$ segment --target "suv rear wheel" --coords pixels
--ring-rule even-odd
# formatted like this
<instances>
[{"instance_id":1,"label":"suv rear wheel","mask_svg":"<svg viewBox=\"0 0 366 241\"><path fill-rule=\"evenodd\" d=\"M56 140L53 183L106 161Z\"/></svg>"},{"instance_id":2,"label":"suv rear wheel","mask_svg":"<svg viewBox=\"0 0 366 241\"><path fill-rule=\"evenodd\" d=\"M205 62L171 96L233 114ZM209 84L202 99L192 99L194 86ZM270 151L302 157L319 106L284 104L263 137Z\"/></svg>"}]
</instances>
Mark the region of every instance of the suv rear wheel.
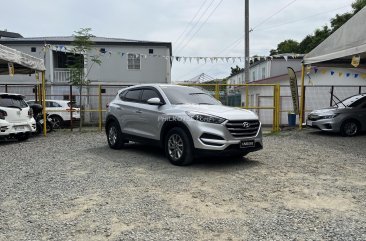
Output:
<instances>
[{"instance_id":1,"label":"suv rear wheel","mask_svg":"<svg viewBox=\"0 0 366 241\"><path fill-rule=\"evenodd\" d=\"M118 124L117 123L113 121L107 127L107 138L110 148L115 149L119 149L123 148L124 144L123 135Z\"/></svg>"},{"instance_id":2,"label":"suv rear wheel","mask_svg":"<svg viewBox=\"0 0 366 241\"><path fill-rule=\"evenodd\" d=\"M62 129L63 125L63 121L62 117L61 117L57 115L54 115L50 116L50 117L52 121L53 127L53 129Z\"/></svg>"},{"instance_id":3,"label":"suv rear wheel","mask_svg":"<svg viewBox=\"0 0 366 241\"><path fill-rule=\"evenodd\" d=\"M165 154L172 164L180 166L187 165L191 164L193 161L193 149L191 141L187 134L182 128L176 127L170 130L167 134L165 140L164 147L165 145Z\"/></svg>"}]
</instances>

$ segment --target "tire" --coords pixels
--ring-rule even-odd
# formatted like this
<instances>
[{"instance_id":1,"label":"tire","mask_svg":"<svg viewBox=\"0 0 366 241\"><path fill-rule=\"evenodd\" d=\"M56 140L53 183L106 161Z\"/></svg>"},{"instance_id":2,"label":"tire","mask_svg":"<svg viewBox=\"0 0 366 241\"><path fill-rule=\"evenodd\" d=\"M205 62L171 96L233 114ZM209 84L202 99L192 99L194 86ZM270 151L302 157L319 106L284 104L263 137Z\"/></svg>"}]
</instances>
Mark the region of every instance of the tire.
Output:
<instances>
[{"instance_id":1,"label":"tire","mask_svg":"<svg viewBox=\"0 0 366 241\"><path fill-rule=\"evenodd\" d=\"M191 141L189 137L185 131L182 128L176 127L170 130L167 134L165 138L165 144L164 142L165 152L166 156L173 165L182 166L188 165L192 163L193 161L193 146Z\"/></svg>"},{"instance_id":2,"label":"tire","mask_svg":"<svg viewBox=\"0 0 366 241\"><path fill-rule=\"evenodd\" d=\"M341 126L341 135L344 136L351 137L357 135L359 132L359 126L358 122L357 122L353 120L347 120L349 121L345 121Z\"/></svg>"},{"instance_id":3,"label":"tire","mask_svg":"<svg viewBox=\"0 0 366 241\"><path fill-rule=\"evenodd\" d=\"M54 115L50 116L50 117L52 121L52 125L53 129L62 129L63 127L63 121L62 117L61 117L57 115Z\"/></svg>"},{"instance_id":4,"label":"tire","mask_svg":"<svg viewBox=\"0 0 366 241\"><path fill-rule=\"evenodd\" d=\"M114 121L107 125L107 139L109 147L113 149L122 149L124 145L125 141L124 142L122 131L121 133L120 126Z\"/></svg>"},{"instance_id":5,"label":"tire","mask_svg":"<svg viewBox=\"0 0 366 241\"><path fill-rule=\"evenodd\" d=\"M29 137L30 136L29 133L24 133L22 134L18 134L16 137L17 140L21 142L24 141L26 141Z\"/></svg>"}]
</instances>

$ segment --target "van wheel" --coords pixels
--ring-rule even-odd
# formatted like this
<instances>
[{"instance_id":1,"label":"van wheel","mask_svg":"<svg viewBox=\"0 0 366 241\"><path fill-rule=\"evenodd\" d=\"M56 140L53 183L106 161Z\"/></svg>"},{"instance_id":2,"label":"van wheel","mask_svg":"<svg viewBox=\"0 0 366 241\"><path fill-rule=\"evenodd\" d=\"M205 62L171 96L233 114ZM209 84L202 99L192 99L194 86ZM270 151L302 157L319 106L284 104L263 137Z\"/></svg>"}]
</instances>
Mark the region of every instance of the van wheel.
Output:
<instances>
[{"instance_id":1,"label":"van wheel","mask_svg":"<svg viewBox=\"0 0 366 241\"><path fill-rule=\"evenodd\" d=\"M177 128L172 128L167 134L165 140L164 147L165 145L165 154L172 164L180 166L188 165L192 163L193 161L193 149L191 141L187 134L182 128L176 127Z\"/></svg>"},{"instance_id":2,"label":"van wheel","mask_svg":"<svg viewBox=\"0 0 366 241\"><path fill-rule=\"evenodd\" d=\"M53 130L54 129L62 129L63 125L63 120L60 116L56 115L54 115L50 116L50 117L52 121Z\"/></svg>"},{"instance_id":3,"label":"van wheel","mask_svg":"<svg viewBox=\"0 0 366 241\"><path fill-rule=\"evenodd\" d=\"M123 140L123 136L119 126L116 122L112 121L107 127L107 138L110 148L115 149L119 149L123 148L125 141Z\"/></svg>"},{"instance_id":4,"label":"van wheel","mask_svg":"<svg viewBox=\"0 0 366 241\"><path fill-rule=\"evenodd\" d=\"M346 136L351 137L357 135L359 131L359 126L357 122L353 120L348 120L343 123L341 127L341 134L342 136Z\"/></svg>"},{"instance_id":5,"label":"van wheel","mask_svg":"<svg viewBox=\"0 0 366 241\"><path fill-rule=\"evenodd\" d=\"M21 134L18 134L16 137L17 140L20 141L26 141L29 137L29 133L25 133Z\"/></svg>"}]
</instances>

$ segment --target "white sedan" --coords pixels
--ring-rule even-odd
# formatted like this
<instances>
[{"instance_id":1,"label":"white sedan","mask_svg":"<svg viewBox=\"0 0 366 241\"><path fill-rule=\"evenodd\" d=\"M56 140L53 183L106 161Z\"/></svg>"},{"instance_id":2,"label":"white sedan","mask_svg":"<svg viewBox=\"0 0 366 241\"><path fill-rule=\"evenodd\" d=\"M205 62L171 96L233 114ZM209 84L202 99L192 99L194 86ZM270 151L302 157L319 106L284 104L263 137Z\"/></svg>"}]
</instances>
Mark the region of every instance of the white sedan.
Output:
<instances>
[{"instance_id":1,"label":"white sedan","mask_svg":"<svg viewBox=\"0 0 366 241\"><path fill-rule=\"evenodd\" d=\"M70 121L71 117L70 112L72 112L72 119L75 120L79 120L80 118L80 108L77 108L73 105L71 105L71 102L66 100L46 100L46 110L52 120L53 124L53 128L60 128L63 126L64 122ZM29 104L40 103L33 100L30 100L26 102Z\"/></svg>"}]
</instances>

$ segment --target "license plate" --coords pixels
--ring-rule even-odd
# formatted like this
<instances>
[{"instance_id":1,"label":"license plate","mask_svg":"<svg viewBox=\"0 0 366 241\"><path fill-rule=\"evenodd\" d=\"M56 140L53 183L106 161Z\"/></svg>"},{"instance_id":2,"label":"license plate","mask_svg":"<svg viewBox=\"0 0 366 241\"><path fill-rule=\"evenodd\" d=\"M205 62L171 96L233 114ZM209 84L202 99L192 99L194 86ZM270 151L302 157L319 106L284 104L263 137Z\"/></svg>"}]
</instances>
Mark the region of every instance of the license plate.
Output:
<instances>
[{"instance_id":1,"label":"license plate","mask_svg":"<svg viewBox=\"0 0 366 241\"><path fill-rule=\"evenodd\" d=\"M255 144L254 140L248 140L250 141L246 140L242 140L240 143L240 148L253 147L255 146Z\"/></svg>"},{"instance_id":2,"label":"license plate","mask_svg":"<svg viewBox=\"0 0 366 241\"><path fill-rule=\"evenodd\" d=\"M313 122L309 120L308 119L306 123L308 126L312 126L312 124Z\"/></svg>"},{"instance_id":3,"label":"license plate","mask_svg":"<svg viewBox=\"0 0 366 241\"><path fill-rule=\"evenodd\" d=\"M24 126L15 126L14 129L17 130L24 130Z\"/></svg>"}]
</instances>

